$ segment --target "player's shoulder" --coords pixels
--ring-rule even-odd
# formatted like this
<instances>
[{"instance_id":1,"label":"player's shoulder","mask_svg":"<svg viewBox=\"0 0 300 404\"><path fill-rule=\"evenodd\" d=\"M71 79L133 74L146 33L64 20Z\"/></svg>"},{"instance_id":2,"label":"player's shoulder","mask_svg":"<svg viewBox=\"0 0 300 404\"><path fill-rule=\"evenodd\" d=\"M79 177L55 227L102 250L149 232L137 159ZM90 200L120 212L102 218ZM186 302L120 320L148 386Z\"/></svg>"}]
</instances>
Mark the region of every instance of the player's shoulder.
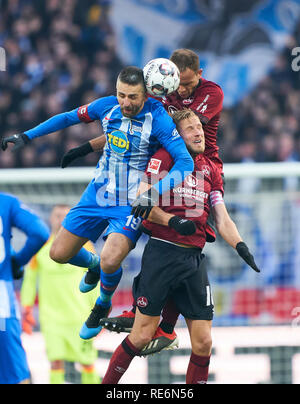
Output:
<instances>
[{"instance_id":1,"label":"player's shoulder","mask_svg":"<svg viewBox=\"0 0 300 404\"><path fill-rule=\"evenodd\" d=\"M219 175L220 171L219 167L214 163L211 159L204 155L199 155L196 159L197 167L200 171L204 171L204 173L208 176L212 177L216 175Z\"/></svg>"},{"instance_id":2,"label":"player's shoulder","mask_svg":"<svg viewBox=\"0 0 300 404\"><path fill-rule=\"evenodd\" d=\"M149 96L145 104L152 113L162 113L163 111L164 115L166 112L161 101L158 99L154 98L151 96Z\"/></svg>"},{"instance_id":3,"label":"player's shoulder","mask_svg":"<svg viewBox=\"0 0 300 404\"><path fill-rule=\"evenodd\" d=\"M157 158L155 159L160 159L166 161L173 161L173 159L171 155L165 148L161 147L161 148L157 150L153 157Z\"/></svg>"},{"instance_id":4,"label":"player's shoulder","mask_svg":"<svg viewBox=\"0 0 300 404\"><path fill-rule=\"evenodd\" d=\"M94 100L90 105L95 104L93 105L102 104L103 106L107 105L108 106L112 106L112 107L118 104L118 101L116 96L105 96L107 97L102 97Z\"/></svg>"},{"instance_id":5,"label":"player's shoulder","mask_svg":"<svg viewBox=\"0 0 300 404\"><path fill-rule=\"evenodd\" d=\"M169 152L164 148L160 148L150 159L148 163L147 170L147 172L153 174L157 174L165 170L169 170L174 163L173 159Z\"/></svg>"},{"instance_id":6,"label":"player's shoulder","mask_svg":"<svg viewBox=\"0 0 300 404\"><path fill-rule=\"evenodd\" d=\"M216 83L212 81L207 80L203 78L201 78L201 82L200 86L196 89L196 94L199 94L203 92L204 90L205 92L209 91L219 95L222 96L224 95L221 86Z\"/></svg>"},{"instance_id":7,"label":"player's shoulder","mask_svg":"<svg viewBox=\"0 0 300 404\"><path fill-rule=\"evenodd\" d=\"M18 204L20 203L17 197L14 196L10 194L0 192L0 197L1 205L8 207L6 206L10 205Z\"/></svg>"}]
</instances>

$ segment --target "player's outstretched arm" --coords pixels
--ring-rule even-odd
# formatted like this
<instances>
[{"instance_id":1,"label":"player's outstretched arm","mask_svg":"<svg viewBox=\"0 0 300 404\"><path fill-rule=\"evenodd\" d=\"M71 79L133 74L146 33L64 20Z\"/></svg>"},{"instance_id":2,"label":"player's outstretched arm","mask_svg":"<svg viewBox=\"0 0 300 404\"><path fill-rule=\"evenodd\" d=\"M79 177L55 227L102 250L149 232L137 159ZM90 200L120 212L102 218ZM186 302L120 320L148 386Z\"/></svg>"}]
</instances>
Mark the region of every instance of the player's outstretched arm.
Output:
<instances>
[{"instance_id":1,"label":"player's outstretched arm","mask_svg":"<svg viewBox=\"0 0 300 404\"><path fill-rule=\"evenodd\" d=\"M4 152L6 150L9 144L9 143L14 144L12 151L16 151L23 147L30 142L30 139L23 133L19 134L17 134L4 138L1 139L1 148Z\"/></svg>"},{"instance_id":2,"label":"player's outstretched arm","mask_svg":"<svg viewBox=\"0 0 300 404\"><path fill-rule=\"evenodd\" d=\"M229 215L224 203L219 203L212 207L216 225L218 232L225 241L235 249L243 260L256 272L260 272L260 270L256 264L253 256L250 252L248 247L241 237L235 224Z\"/></svg>"},{"instance_id":3,"label":"player's outstretched arm","mask_svg":"<svg viewBox=\"0 0 300 404\"><path fill-rule=\"evenodd\" d=\"M14 144L13 151L18 150L23 147L30 142L34 138L46 135L79 123L81 122L79 118L77 112L77 108L75 110L56 115L32 129L28 130L23 133L14 135L6 138L3 138L1 142L1 147L4 152L10 143Z\"/></svg>"},{"instance_id":4,"label":"player's outstretched arm","mask_svg":"<svg viewBox=\"0 0 300 404\"><path fill-rule=\"evenodd\" d=\"M100 152L102 151L104 147L106 142L106 138L104 134L101 136L91 140L88 142L78 147L74 148L70 150L63 156L61 164L61 167L64 168L68 166L75 160L79 158L84 157L89 154L93 152Z\"/></svg>"}]
</instances>

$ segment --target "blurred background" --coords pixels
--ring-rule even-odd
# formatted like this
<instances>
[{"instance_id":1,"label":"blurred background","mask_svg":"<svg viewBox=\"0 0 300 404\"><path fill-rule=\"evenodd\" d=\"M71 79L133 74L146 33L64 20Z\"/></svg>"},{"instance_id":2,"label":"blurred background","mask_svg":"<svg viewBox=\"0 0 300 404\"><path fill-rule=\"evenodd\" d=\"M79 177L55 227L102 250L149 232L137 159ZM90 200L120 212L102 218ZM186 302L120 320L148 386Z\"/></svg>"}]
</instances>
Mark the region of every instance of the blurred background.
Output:
<instances>
[{"instance_id":1,"label":"blurred background","mask_svg":"<svg viewBox=\"0 0 300 404\"><path fill-rule=\"evenodd\" d=\"M263 271L258 275L244 265L234 251L218 238L216 243L205 248L209 261L209 273L213 289L216 310L214 324L214 347L210 378L211 383L300 383L300 197L299 170L300 147L300 58L300 0L98 0L0 0L0 46L5 50L5 69L0 70L0 121L1 137L27 130L55 114L76 108L97 98L115 93L115 79L123 66L130 64L142 67L153 57L169 57L174 49L184 47L194 50L199 56L203 77L220 84L224 92L224 106L218 133L218 143L225 166L226 188L225 199L231 215ZM54 203L67 203L75 205L93 174L99 155L95 153L75 162L78 167L59 170L60 158L68 150L102 133L100 125L93 123L89 125L78 125L35 141L17 154L8 152L0 154L0 191L13 193L27 203L46 220ZM189 354L189 341L184 321L180 319L178 332L181 342L179 350L156 355L148 360L138 360L123 383L170 383L183 382ZM146 238L142 238L125 263L126 271L120 287L114 298L114 315L131 305L131 281L140 268L140 260ZM42 339L37 328L33 337L23 336L35 383L47 382L47 367ZM99 351L98 370L103 375L112 351L124 336L103 333L95 342ZM71 365L70 382L76 382L76 369ZM20 246L23 237L16 232L13 243ZM96 248L101 251L102 239Z\"/></svg>"}]
</instances>

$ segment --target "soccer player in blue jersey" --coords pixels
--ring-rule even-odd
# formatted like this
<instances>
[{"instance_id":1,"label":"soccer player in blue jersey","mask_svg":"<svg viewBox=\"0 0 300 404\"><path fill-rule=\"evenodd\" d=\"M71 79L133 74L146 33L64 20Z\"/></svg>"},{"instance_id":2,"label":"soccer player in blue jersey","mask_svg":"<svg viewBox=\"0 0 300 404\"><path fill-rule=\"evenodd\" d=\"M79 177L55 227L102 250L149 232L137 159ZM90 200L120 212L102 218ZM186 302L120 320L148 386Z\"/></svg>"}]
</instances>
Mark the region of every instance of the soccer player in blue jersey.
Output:
<instances>
[{"instance_id":1,"label":"soccer player in blue jersey","mask_svg":"<svg viewBox=\"0 0 300 404\"><path fill-rule=\"evenodd\" d=\"M98 99L88 105L55 116L36 127L23 133L2 140L2 150L6 149L9 143L14 143L17 149L28 143L33 139L82 122L88 123L97 120L101 122L105 135L105 142L104 152L98 164L95 177L88 186L80 201L65 218L60 231L51 248L51 258L60 263L68 263L89 269L80 286L82 292L87 292L97 285L101 273L100 295L90 316L82 328L80 334L83 339L89 339L101 332L100 319L107 316L111 308L111 298L119 283L122 275L121 263L136 243L140 235L139 226L141 219L131 215L132 205L141 213L148 213L158 200L158 196L178 184L193 171L194 163L171 118L164 109L161 103L147 96L142 69L130 66L122 69L117 81L117 95ZM170 173L149 191L136 197L142 175L150 158L161 146L169 152L176 163ZM95 242L105 230L106 242L99 258L82 247L88 240Z\"/></svg>"},{"instance_id":2,"label":"soccer player in blue jersey","mask_svg":"<svg viewBox=\"0 0 300 404\"><path fill-rule=\"evenodd\" d=\"M13 280L21 278L23 273L22 269L47 241L49 237L49 231L45 224L34 214L31 212L14 197L0 193L0 384L16 384L29 382L30 376L25 353L21 341L21 329L19 312L14 291ZM27 235L27 240L22 250L16 253L12 251L11 247L12 227L18 228Z\"/></svg>"}]
</instances>

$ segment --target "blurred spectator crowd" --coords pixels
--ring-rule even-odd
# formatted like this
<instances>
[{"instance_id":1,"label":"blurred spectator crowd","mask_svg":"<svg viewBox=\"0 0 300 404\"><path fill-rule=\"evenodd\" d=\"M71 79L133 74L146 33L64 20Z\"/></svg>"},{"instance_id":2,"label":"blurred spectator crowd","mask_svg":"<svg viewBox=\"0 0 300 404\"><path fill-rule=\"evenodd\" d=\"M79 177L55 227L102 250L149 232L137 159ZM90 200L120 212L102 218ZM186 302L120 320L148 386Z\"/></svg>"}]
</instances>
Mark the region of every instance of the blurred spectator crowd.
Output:
<instances>
[{"instance_id":1,"label":"blurred spectator crowd","mask_svg":"<svg viewBox=\"0 0 300 404\"><path fill-rule=\"evenodd\" d=\"M223 110L219 134L219 144L224 162L274 162L299 161L300 155L300 73L292 70L292 61L296 57L292 55L292 49L300 46L300 21L293 35L290 36L285 46L268 75L258 84L254 90L232 109Z\"/></svg>"},{"instance_id":2,"label":"blurred spectator crowd","mask_svg":"<svg viewBox=\"0 0 300 404\"><path fill-rule=\"evenodd\" d=\"M56 114L85 104L99 97L115 93L115 81L118 73L123 66L117 55L114 33L109 21L110 0L46 0L0 0L0 44L6 51L6 72L0 73L0 122L1 136L7 136L27 130ZM300 45L300 23L269 75L259 83L255 89L234 108L223 110L218 137L221 155L225 162L269 161L298 161L300 154L300 72L293 72L291 50ZM77 125L59 133L37 139L20 153L1 153L0 168L25 167L54 167L59 165L62 155L68 150L98 135L101 129L96 122L89 125ZM99 156L94 154L78 161L77 165L95 165Z\"/></svg>"},{"instance_id":3,"label":"blurred spectator crowd","mask_svg":"<svg viewBox=\"0 0 300 404\"><path fill-rule=\"evenodd\" d=\"M6 72L0 72L0 119L1 137L27 130L56 114L69 110L103 96L110 95L115 92L115 79L123 66L117 56L115 49L115 40L108 16L110 7L109 0L46 0L0 0L0 45L6 50ZM8 153L1 153L0 167L58 166L65 151L99 135L99 127L96 123L88 125L78 125L56 134L38 139L18 154ZM97 154L88 156L88 160L80 163L94 165L99 158Z\"/></svg>"}]
</instances>

